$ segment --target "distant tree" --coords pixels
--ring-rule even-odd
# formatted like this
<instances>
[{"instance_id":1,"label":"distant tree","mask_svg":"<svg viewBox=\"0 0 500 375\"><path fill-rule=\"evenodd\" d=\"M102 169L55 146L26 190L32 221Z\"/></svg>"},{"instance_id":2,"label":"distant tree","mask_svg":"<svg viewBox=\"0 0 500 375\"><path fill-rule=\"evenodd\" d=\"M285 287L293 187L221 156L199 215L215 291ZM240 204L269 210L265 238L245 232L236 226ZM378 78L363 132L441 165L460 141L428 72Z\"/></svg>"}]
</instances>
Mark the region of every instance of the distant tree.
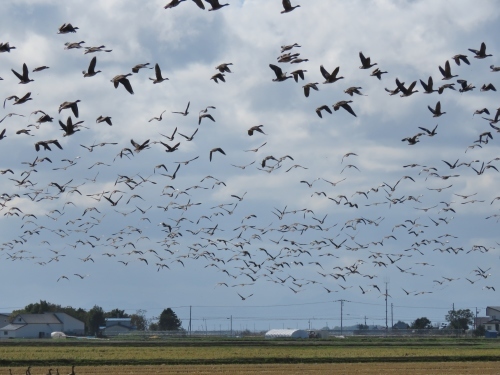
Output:
<instances>
[{"instance_id":1,"label":"distant tree","mask_svg":"<svg viewBox=\"0 0 500 375\"><path fill-rule=\"evenodd\" d=\"M431 322L428 318L424 317L422 317L417 319L411 324L411 328L414 329L429 329L433 328Z\"/></svg>"},{"instance_id":2,"label":"distant tree","mask_svg":"<svg viewBox=\"0 0 500 375\"><path fill-rule=\"evenodd\" d=\"M410 326L406 323L400 320L397 320L399 321L395 324L394 324L393 328L406 329L408 329Z\"/></svg>"},{"instance_id":3,"label":"distant tree","mask_svg":"<svg viewBox=\"0 0 500 375\"><path fill-rule=\"evenodd\" d=\"M450 324L450 328L455 329L459 329L466 330L470 327L468 326L473 323L474 313L469 309L460 309L458 310L452 310L448 311L448 314L444 317Z\"/></svg>"},{"instance_id":4,"label":"distant tree","mask_svg":"<svg viewBox=\"0 0 500 375\"><path fill-rule=\"evenodd\" d=\"M479 325L473 332L474 336L479 337L481 337L485 335L486 331L486 329L484 325Z\"/></svg>"},{"instance_id":5,"label":"distant tree","mask_svg":"<svg viewBox=\"0 0 500 375\"><path fill-rule=\"evenodd\" d=\"M151 322L149 325L148 329L151 331L159 331L159 324L156 322Z\"/></svg>"},{"instance_id":6,"label":"distant tree","mask_svg":"<svg viewBox=\"0 0 500 375\"><path fill-rule=\"evenodd\" d=\"M87 316L87 329L89 334L93 335L97 335L99 332L99 327L104 325L105 323L105 319L104 312L102 308L96 305L93 308L88 311Z\"/></svg>"},{"instance_id":7,"label":"distant tree","mask_svg":"<svg viewBox=\"0 0 500 375\"><path fill-rule=\"evenodd\" d=\"M137 310L135 314L131 314L130 316L131 320L131 324L136 327L137 330L141 331L145 331L148 327L146 315L146 310L140 310L142 309L138 310Z\"/></svg>"},{"instance_id":8,"label":"distant tree","mask_svg":"<svg viewBox=\"0 0 500 375\"><path fill-rule=\"evenodd\" d=\"M164 331L176 331L181 329L182 322L179 319L175 313L171 308L168 308L163 310L159 318L158 324L159 330Z\"/></svg>"},{"instance_id":9,"label":"distant tree","mask_svg":"<svg viewBox=\"0 0 500 375\"><path fill-rule=\"evenodd\" d=\"M127 314L126 314L124 310L121 310L117 308L105 313L104 316L106 318L126 318L131 317Z\"/></svg>"},{"instance_id":10,"label":"distant tree","mask_svg":"<svg viewBox=\"0 0 500 375\"><path fill-rule=\"evenodd\" d=\"M369 326L364 324L358 324L357 327L358 330L368 330L369 328Z\"/></svg>"}]
</instances>

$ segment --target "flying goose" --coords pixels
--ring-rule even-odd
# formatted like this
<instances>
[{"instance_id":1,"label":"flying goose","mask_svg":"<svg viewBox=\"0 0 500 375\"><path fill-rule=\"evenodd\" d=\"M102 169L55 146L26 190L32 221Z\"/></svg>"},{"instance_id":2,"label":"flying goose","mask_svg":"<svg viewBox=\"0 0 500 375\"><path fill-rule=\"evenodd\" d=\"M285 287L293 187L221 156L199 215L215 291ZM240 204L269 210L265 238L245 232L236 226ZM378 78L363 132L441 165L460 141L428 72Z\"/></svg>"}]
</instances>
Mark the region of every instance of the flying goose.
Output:
<instances>
[{"instance_id":1,"label":"flying goose","mask_svg":"<svg viewBox=\"0 0 500 375\"><path fill-rule=\"evenodd\" d=\"M254 132L255 131L259 132L266 135L266 134L261 128L265 125L258 125L251 127L247 132L249 136L252 136Z\"/></svg>"},{"instance_id":2,"label":"flying goose","mask_svg":"<svg viewBox=\"0 0 500 375\"><path fill-rule=\"evenodd\" d=\"M433 80L431 76L429 76L427 84L421 80L420 79L421 84L424 89L424 94L430 94L434 92L438 92L438 90L433 89Z\"/></svg>"},{"instance_id":3,"label":"flying goose","mask_svg":"<svg viewBox=\"0 0 500 375\"><path fill-rule=\"evenodd\" d=\"M214 80L216 84L217 82L218 84L218 80L222 80L220 81L225 82L224 74L219 72L219 73L216 74L211 77L210 80Z\"/></svg>"},{"instance_id":4,"label":"flying goose","mask_svg":"<svg viewBox=\"0 0 500 375\"><path fill-rule=\"evenodd\" d=\"M319 91L318 87L316 86L320 83L317 82L315 83L309 83L303 86L304 92L305 97L309 97L310 89L315 89L313 90Z\"/></svg>"},{"instance_id":5,"label":"flying goose","mask_svg":"<svg viewBox=\"0 0 500 375\"><path fill-rule=\"evenodd\" d=\"M463 93L464 92L471 91L476 87L472 85L474 84L468 84L466 80L457 80L458 83L461 84L461 89L460 87L459 92Z\"/></svg>"},{"instance_id":6,"label":"flying goose","mask_svg":"<svg viewBox=\"0 0 500 375\"><path fill-rule=\"evenodd\" d=\"M359 91L360 89L361 91L362 87L349 87L348 89L344 90L344 93L349 94L347 95L353 96L353 94L361 95L362 96L367 96L363 94Z\"/></svg>"},{"instance_id":7,"label":"flying goose","mask_svg":"<svg viewBox=\"0 0 500 375\"><path fill-rule=\"evenodd\" d=\"M172 0L164 6L164 9L167 9L176 7L182 2L187 0Z\"/></svg>"},{"instance_id":8,"label":"flying goose","mask_svg":"<svg viewBox=\"0 0 500 375\"><path fill-rule=\"evenodd\" d=\"M163 78L161 72L161 70L158 64L155 64L155 74L156 78L148 78L153 81L153 84L160 83L166 80L170 80L167 78Z\"/></svg>"},{"instance_id":9,"label":"flying goose","mask_svg":"<svg viewBox=\"0 0 500 375\"><path fill-rule=\"evenodd\" d=\"M221 63L223 64L219 64L215 69L219 70L220 73L225 73L223 72L232 73L229 67L229 65L234 65L231 63Z\"/></svg>"},{"instance_id":10,"label":"flying goose","mask_svg":"<svg viewBox=\"0 0 500 375\"><path fill-rule=\"evenodd\" d=\"M187 106L184 112L174 111L171 113L175 113L180 114L184 116L187 116L189 112L188 111L190 105L190 101L189 101Z\"/></svg>"},{"instance_id":11,"label":"flying goose","mask_svg":"<svg viewBox=\"0 0 500 375\"><path fill-rule=\"evenodd\" d=\"M440 101L438 101L434 109L429 106L428 107L429 110L433 113L433 117L440 117L441 115L447 113L445 112L441 112L441 105Z\"/></svg>"},{"instance_id":12,"label":"flying goose","mask_svg":"<svg viewBox=\"0 0 500 375\"><path fill-rule=\"evenodd\" d=\"M67 121L66 125L59 120L59 124L60 126L64 131L65 132L63 136L69 136L80 130L81 129L76 129L77 125L76 123L75 126L72 122L70 115L67 119Z\"/></svg>"},{"instance_id":13,"label":"flying goose","mask_svg":"<svg viewBox=\"0 0 500 375\"><path fill-rule=\"evenodd\" d=\"M40 150L40 146L44 146L44 150L47 150L51 151L51 149L49 145L52 144L56 145L58 148L62 150L63 149L61 145L59 144L58 140L49 140L45 141L39 141L35 143L35 148L37 152Z\"/></svg>"},{"instance_id":14,"label":"flying goose","mask_svg":"<svg viewBox=\"0 0 500 375\"><path fill-rule=\"evenodd\" d=\"M345 78L343 77L337 77L338 72L340 67L336 67L331 74L321 65L320 67L320 71L324 78L325 78L325 82L322 83L326 84L331 83L337 82L335 81Z\"/></svg>"},{"instance_id":15,"label":"flying goose","mask_svg":"<svg viewBox=\"0 0 500 375\"><path fill-rule=\"evenodd\" d=\"M80 28L76 27L73 27L70 22L67 24L65 23L59 27L58 34L74 33L76 33L76 30Z\"/></svg>"},{"instance_id":16,"label":"flying goose","mask_svg":"<svg viewBox=\"0 0 500 375\"><path fill-rule=\"evenodd\" d=\"M292 11L296 8L300 7L300 5L292 6L290 0L283 0L282 3L284 10L280 12L282 13L280 14L288 13Z\"/></svg>"},{"instance_id":17,"label":"flying goose","mask_svg":"<svg viewBox=\"0 0 500 375\"><path fill-rule=\"evenodd\" d=\"M142 64L138 64L133 67L132 70L133 73L138 73L140 69L146 68L149 69L153 69L153 67L148 67L146 66L150 64L148 63L144 63Z\"/></svg>"},{"instance_id":18,"label":"flying goose","mask_svg":"<svg viewBox=\"0 0 500 375\"><path fill-rule=\"evenodd\" d=\"M132 87L127 77L132 75L132 73L129 73L125 75L117 75L110 81L113 82L115 89L119 87L117 86L121 83L130 94L134 94Z\"/></svg>"},{"instance_id":19,"label":"flying goose","mask_svg":"<svg viewBox=\"0 0 500 375\"><path fill-rule=\"evenodd\" d=\"M11 100L14 99L14 104L12 105L17 105L22 104L28 101L28 100L32 100L31 96L30 98L31 92L29 92L24 95L24 96L20 98L14 95L8 97L4 100L4 104L3 106L5 109L5 103L7 100Z\"/></svg>"},{"instance_id":20,"label":"flying goose","mask_svg":"<svg viewBox=\"0 0 500 375\"><path fill-rule=\"evenodd\" d=\"M5 42L7 43L0 43L0 53L6 52L10 52L11 49L16 49L16 47L15 46L11 46L10 47L9 42Z\"/></svg>"},{"instance_id":21,"label":"flying goose","mask_svg":"<svg viewBox=\"0 0 500 375\"><path fill-rule=\"evenodd\" d=\"M48 66L41 66L39 67L38 67L32 70L34 71L31 72L37 72L42 71L46 69L50 69L49 68Z\"/></svg>"},{"instance_id":22,"label":"flying goose","mask_svg":"<svg viewBox=\"0 0 500 375\"><path fill-rule=\"evenodd\" d=\"M74 42L70 43L70 42L65 43L65 49L78 49L83 48L82 45L86 41L82 41L78 42Z\"/></svg>"},{"instance_id":23,"label":"flying goose","mask_svg":"<svg viewBox=\"0 0 500 375\"><path fill-rule=\"evenodd\" d=\"M332 106L334 110L335 111L336 111L341 107L354 116L357 117L356 115L348 103L352 103L352 101L350 100L348 101L340 101L336 103L333 105Z\"/></svg>"},{"instance_id":24,"label":"flying goose","mask_svg":"<svg viewBox=\"0 0 500 375\"><path fill-rule=\"evenodd\" d=\"M63 102L59 107L59 113L64 109L71 109L75 117L78 118L79 112L77 103L81 101L79 100L77 100L73 102Z\"/></svg>"},{"instance_id":25,"label":"flying goose","mask_svg":"<svg viewBox=\"0 0 500 375\"><path fill-rule=\"evenodd\" d=\"M386 71L382 71L378 68L374 69L376 70L373 70L371 74L370 75L370 76L374 76L378 78L380 81L381 79L382 74L384 74L389 73Z\"/></svg>"},{"instance_id":26,"label":"flying goose","mask_svg":"<svg viewBox=\"0 0 500 375\"><path fill-rule=\"evenodd\" d=\"M100 72L102 72L99 70L95 71L96 61L96 56L95 56L92 58L87 71L82 71L83 76L86 77L91 77L95 75Z\"/></svg>"},{"instance_id":27,"label":"flying goose","mask_svg":"<svg viewBox=\"0 0 500 375\"><path fill-rule=\"evenodd\" d=\"M486 46L484 42L482 42L481 45L480 50L471 49L467 49L470 51L474 53L476 53L475 54L474 58L483 59L489 56L493 56L490 54L486 54Z\"/></svg>"},{"instance_id":28,"label":"flying goose","mask_svg":"<svg viewBox=\"0 0 500 375\"><path fill-rule=\"evenodd\" d=\"M466 55L459 54L455 55L452 58L459 67L462 61L466 63L467 65L471 65L470 64L469 60L468 60Z\"/></svg>"},{"instance_id":29,"label":"flying goose","mask_svg":"<svg viewBox=\"0 0 500 375\"><path fill-rule=\"evenodd\" d=\"M304 72L307 72L307 70L299 69L300 70L296 70L290 73L293 77L296 82L298 82L299 76L303 81L304 79Z\"/></svg>"},{"instance_id":30,"label":"flying goose","mask_svg":"<svg viewBox=\"0 0 500 375\"><path fill-rule=\"evenodd\" d=\"M445 68L444 69L440 66L439 65L439 69L441 73L443 76L442 80L448 80L458 76L459 75L452 75L449 61L447 60L445 64Z\"/></svg>"},{"instance_id":31,"label":"flying goose","mask_svg":"<svg viewBox=\"0 0 500 375\"><path fill-rule=\"evenodd\" d=\"M412 95L414 93L419 91L417 90L413 90L416 84L416 81L414 81L410 84L408 88L405 87L403 83L400 82L398 78L396 78L396 83L402 94L399 96L403 97L407 97Z\"/></svg>"},{"instance_id":32,"label":"flying goose","mask_svg":"<svg viewBox=\"0 0 500 375\"><path fill-rule=\"evenodd\" d=\"M112 52L112 50L104 50L105 46L103 45L96 47L85 47L85 51L84 54L92 53L97 52Z\"/></svg>"},{"instance_id":33,"label":"flying goose","mask_svg":"<svg viewBox=\"0 0 500 375\"><path fill-rule=\"evenodd\" d=\"M285 45L281 46L281 53L285 52L294 48L295 47L301 47L298 43L294 43L290 45Z\"/></svg>"},{"instance_id":34,"label":"flying goose","mask_svg":"<svg viewBox=\"0 0 500 375\"><path fill-rule=\"evenodd\" d=\"M500 71L500 67L495 67L494 65L490 65L490 68L492 72L496 72Z\"/></svg>"},{"instance_id":35,"label":"flying goose","mask_svg":"<svg viewBox=\"0 0 500 375\"><path fill-rule=\"evenodd\" d=\"M209 158L211 162L212 160L212 154L215 152L219 152L223 154L224 155L226 155L224 151L221 148L217 147L218 148L213 148L210 152Z\"/></svg>"},{"instance_id":36,"label":"flying goose","mask_svg":"<svg viewBox=\"0 0 500 375\"><path fill-rule=\"evenodd\" d=\"M269 66L274 72L276 76L276 78L274 79L272 79L272 81L277 82L281 82L293 77L294 76L287 76L286 73L283 73L281 68L275 65L271 64L269 64Z\"/></svg>"},{"instance_id":37,"label":"flying goose","mask_svg":"<svg viewBox=\"0 0 500 375\"><path fill-rule=\"evenodd\" d=\"M231 4L222 4L222 6L219 2L219 0L204 0L207 2L211 5L212 8L207 10L212 11L218 10L226 6L228 6Z\"/></svg>"},{"instance_id":38,"label":"flying goose","mask_svg":"<svg viewBox=\"0 0 500 375\"><path fill-rule=\"evenodd\" d=\"M326 111L331 114L332 114L332 112L328 105L323 105L319 107L315 109L315 111L320 118L322 118L322 112L320 112L324 110Z\"/></svg>"},{"instance_id":39,"label":"flying goose","mask_svg":"<svg viewBox=\"0 0 500 375\"><path fill-rule=\"evenodd\" d=\"M112 126L111 116L104 116L100 115L96 120L96 123L106 122L109 126Z\"/></svg>"},{"instance_id":40,"label":"flying goose","mask_svg":"<svg viewBox=\"0 0 500 375\"><path fill-rule=\"evenodd\" d=\"M215 120L212 116L211 114L207 113L200 113L199 118L199 125L201 124L201 120L204 118L207 118L213 121L214 123L215 121Z\"/></svg>"},{"instance_id":41,"label":"flying goose","mask_svg":"<svg viewBox=\"0 0 500 375\"><path fill-rule=\"evenodd\" d=\"M487 84L483 84L483 85L480 90L480 91L484 92L482 91L488 91L493 90L491 91L496 91L496 88L492 85L494 84L491 83Z\"/></svg>"},{"instance_id":42,"label":"flying goose","mask_svg":"<svg viewBox=\"0 0 500 375\"><path fill-rule=\"evenodd\" d=\"M358 68L363 69L368 69L378 64L376 63L371 64L370 57L366 58L360 50L359 55L362 65Z\"/></svg>"},{"instance_id":43,"label":"flying goose","mask_svg":"<svg viewBox=\"0 0 500 375\"><path fill-rule=\"evenodd\" d=\"M131 144L135 147L134 151L137 153L138 153L143 150L147 148L149 148L149 139L144 142L141 144L139 144L132 139L131 140Z\"/></svg>"},{"instance_id":44,"label":"flying goose","mask_svg":"<svg viewBox=\"0 0 500 375\"><path fill-rule=\"evenodd\" d=\"M445 84L439 87L438 89L438 93L441 94L445 91L444 90L448 88L448 89L457 90L454 87L454 83L450 83L452 84Z\"/></svg>"},{"instance_id":45,"label":"flying goose","mask_svg":"<svg viewBox=\"0 0 500 375\"><path fill-rule=\"evenodd\" d=\"M16 76L20 81L19 83L22 84L26 84L35 80L29 79L29 72L26 64L24 62L23 67L23 73L22 75L16 72L15 70L11 69L11 70Z\"/></svg>"}]
</instances>

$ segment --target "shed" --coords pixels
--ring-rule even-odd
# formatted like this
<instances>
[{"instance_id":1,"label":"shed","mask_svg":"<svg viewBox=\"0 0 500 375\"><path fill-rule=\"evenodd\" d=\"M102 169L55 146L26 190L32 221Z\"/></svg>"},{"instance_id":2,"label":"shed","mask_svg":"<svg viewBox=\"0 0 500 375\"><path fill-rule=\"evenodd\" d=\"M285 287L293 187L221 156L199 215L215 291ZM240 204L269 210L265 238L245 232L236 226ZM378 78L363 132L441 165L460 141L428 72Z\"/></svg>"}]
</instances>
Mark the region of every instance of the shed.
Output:
<instances>
[{"instance_id":1,"label":"shed","mask_svg":"<svg viewBox=\"0 0 500 375\"><path fill-rule=\"evenodd\" d=\"M309 336L308 332L304 330L294 329L272 329L267 332L266 331L265 338L267 339L282 338L292 338L296 339L299 338L308 338Z\"/></svg>"},{"instance_id":2,"label":"shed","mask_svg":"<svg viewBox=\"0 0 500 375\"><path fill-rule=\"evenodd\" d=\"M498 336L498 332L493 330L487 330L485 333L485 338L497 338Z\"/></svg>"}]
</instances>

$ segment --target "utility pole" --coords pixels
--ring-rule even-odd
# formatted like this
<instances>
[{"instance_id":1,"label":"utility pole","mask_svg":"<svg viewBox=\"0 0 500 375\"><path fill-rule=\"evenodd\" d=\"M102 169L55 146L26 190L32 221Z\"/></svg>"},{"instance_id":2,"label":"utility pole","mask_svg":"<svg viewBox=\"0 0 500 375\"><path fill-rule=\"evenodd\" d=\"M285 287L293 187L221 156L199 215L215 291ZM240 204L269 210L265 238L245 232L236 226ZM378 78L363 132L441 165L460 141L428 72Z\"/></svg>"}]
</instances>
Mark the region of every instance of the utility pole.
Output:
<instances>
[{"instance_id":1,"label":"utility pole","mask_svg":"<svg viewBox=\"0 0 500 375\"><path fill-rule=\"evenodd\" d=\"M391 330L394 326L393 319L393 303L391 303Z\"/></svg>"},{"instance_id":2,"label":"utility pole","mask_svg":"<svg viewBox=\"0 0 500 375\"><path fill-rule=\"evenodd\" d=\"M189 308L189 321L188 330L190 336L191 334L191 305Z\"/></svg>"},{"instance_id":3,"label":"utility pole","mask_svg":"<svg viewBox=\"0 0 500 375\"><path fill-rule=\"evenodd\" d=\"M340 323L341 329L341 336L343 333L343 306L344 302L349 302L349 301L342 299L341 300L333 301L336 302L340 302L341 304L341 320L340 318L341 325Z\"/></svg>"},{"instance_id":4,"label":"utility pole","mask_svg":"<svg viewBox=\"0 0 500 375\"><path fill-rule=\"evenodd\" d=\"M386 277L384 281L385 285L385 305L386 307L385 312L386 330L387 332L388 328L388 285L389 279L387 278Z\"/></svg>"}]
</instances>

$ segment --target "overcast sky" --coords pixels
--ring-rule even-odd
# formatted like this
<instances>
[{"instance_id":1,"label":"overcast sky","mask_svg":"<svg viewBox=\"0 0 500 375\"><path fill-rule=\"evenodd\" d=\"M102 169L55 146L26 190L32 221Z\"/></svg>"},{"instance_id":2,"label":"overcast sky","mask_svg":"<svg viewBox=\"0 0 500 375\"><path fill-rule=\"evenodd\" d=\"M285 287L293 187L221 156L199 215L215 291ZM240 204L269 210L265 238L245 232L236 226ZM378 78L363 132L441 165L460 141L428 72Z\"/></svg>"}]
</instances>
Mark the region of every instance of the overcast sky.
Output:
<instances>
[{"instance_id":1,"label":"overcast sky","mask_svg":"<svg viewBox=\"0 0 500 375\"><path fill-rule=\"evenodd\" d=\"M280 0L228 0L230 5L216 11L201 10L189 0L172 9L163 9L167 1L78 1L20 0L3 2L0 42L17 47L0 55L0 99L31 93L31 100L19 105L7 99L0 118L15 112L0 123L6 137L1 140L0 211L0 249L1 311L8 312L41 299L65 306L119 308L131 313L144 308L149 316L158 316L164 308L173 307L186 328L191 305L195 328L225 329L232 314L234 329L301 328L340 325L340 301L344 298L344 325L364 322L385 325L385 284L396 320L410 322L424 315L437 324L452 307L478 309L482 316L487 305L498 304L499 267L499 161L498 134L483 117L494 118L499 104L497 91L480 91L484 83L499 87L500 72L491 72L490 65L499 66L499 9L495 1L472 2L398 1L358 1L302 0L300 7L285 15ZM304 80L275 82L271 63L288 72L305 69ZM397 78L407 87L416 80L416 93L408 97L392 96L384 89L395 90ZM426 95L421 84L432 76L435 88L453 82L456 89ZM278 63L282 45L300 44L289 51L305 62ZM130 70L138 63L159 64L165 81L153 85L154 69ZM109 81L118 74L128 74L134 96ZM58 122L66 123L69 115L72 122L84 121L76 133L66 137ZM220 63L231 63L224 82L210 80ZM331 72L339 66L338 81L325 85L320 66ZM80 100L78 119L68 108L58 112L60 103ZM57 139L63 149L50 145L51 150L35 150L35 142ZM22 85L10 69L21 73L25 62L32 82ZM95 55L100 72L91 78L82 75ZM342 108L333 112L332 104L348 99L356 117ZM448 60L454 78L445 81L439 70ZM488 58L477 60L469 49L478 50L484 41ZM361 70L360 51L378 65ZM75 33L58 34L59 27L67 22L78 28ZM476 86L472 91L460 93L458 78ZM150 147L134 153L131 139L140 144L148 140ZM434 118L428 106L434 109L439 100L444 115ZM451 57L466 54L470 63L457 65ZM318 87L305 98L303 85L316 82ZM38 125L38 109L54 119ZM361 87L362 96L343 93L348 87ZM246 130L258 124L264 132L249 136ZM326 104L334 114L323 111L321 119L314 110ZM86 46L113 50L84 54ZM111 116L112 125L95 122L99 116ZM65 49L65 43L81 42L82 49ZM380 80L370 74L376 67L385 72ZM198 115L205 107L216 122ZM415 146L401 140L419 134ZM472 113L486 107L491 115ZM171 153L161 142L178 148ZM171 112L183 112L190 102L187 116ZM40 65L50 68L32 73Z\"/></svg>"}]
</instances>

